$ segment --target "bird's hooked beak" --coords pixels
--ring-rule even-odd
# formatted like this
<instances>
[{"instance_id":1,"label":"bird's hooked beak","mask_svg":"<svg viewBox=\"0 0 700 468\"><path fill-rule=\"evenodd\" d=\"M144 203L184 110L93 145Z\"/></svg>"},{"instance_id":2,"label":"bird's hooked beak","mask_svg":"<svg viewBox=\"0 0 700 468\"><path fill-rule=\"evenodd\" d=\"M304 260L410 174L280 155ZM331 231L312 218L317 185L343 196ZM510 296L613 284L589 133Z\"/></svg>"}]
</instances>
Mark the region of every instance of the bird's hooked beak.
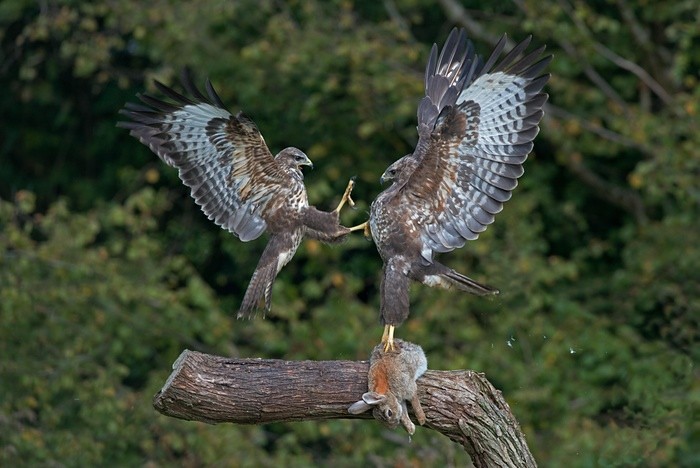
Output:
<instances>
[{"instance_id":1,"label":"bird's hooked beak","mask_svg":"<svg viewBox=\"0 0 700 468\"><path fill-rule=\"evenodd\" d=\"M304 156L304 159L298 162L298 165L299 167L304 166L309 166L313 171L314 166L311 160L306 156Z\"/></svg>"},{"instance_id":2,"label":"bird's hooked beak","mask_svg":"<svg viewBox=\"0 0 700 468\"><path fill-rule=\"evenodd\" d=\"M380 184L383 185L384 183L392 181L395 178L396 174L396 170L392 168L394 166L390 166L382 175L380 178Z\"/></svg>"},{"instance_id":3,"label":"bird's hooked beak","mask_svg":"<svg viewBox=\"0 0 700 468\"><path fill-rule=\"evenodd\" d=\"M400 168L405 166L404 162L405 160L405 156L392 164L386 169L380 178L380 184L384 184L385 182L392 181L397 177L397 173L399 172Z\"/></svg>"}]
</instances>

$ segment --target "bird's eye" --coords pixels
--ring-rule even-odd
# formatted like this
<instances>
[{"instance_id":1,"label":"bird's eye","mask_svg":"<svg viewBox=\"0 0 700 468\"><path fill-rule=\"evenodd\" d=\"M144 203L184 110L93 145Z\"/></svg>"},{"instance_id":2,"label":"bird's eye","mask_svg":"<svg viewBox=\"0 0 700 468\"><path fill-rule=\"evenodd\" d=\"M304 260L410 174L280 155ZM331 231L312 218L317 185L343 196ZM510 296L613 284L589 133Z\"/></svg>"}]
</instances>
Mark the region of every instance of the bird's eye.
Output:
<instances>
[{"instance_id":1,"label":"bird's eye","mask_svg":"<svg viewBox=\"0 0 700 468\"><path fill-rule=\"evenodd\" d=\"M389 172L390 175L393 176L395 175L396 171L395 169L391 169Z\"/></svg>"}]
</instances>

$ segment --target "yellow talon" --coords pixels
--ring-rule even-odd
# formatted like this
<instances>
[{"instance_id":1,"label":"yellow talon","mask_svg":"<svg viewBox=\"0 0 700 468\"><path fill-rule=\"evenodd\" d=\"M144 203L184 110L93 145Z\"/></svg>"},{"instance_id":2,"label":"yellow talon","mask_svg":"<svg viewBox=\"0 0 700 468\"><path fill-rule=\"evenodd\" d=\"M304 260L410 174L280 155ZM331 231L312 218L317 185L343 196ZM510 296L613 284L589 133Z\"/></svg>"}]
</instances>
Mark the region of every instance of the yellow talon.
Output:
<instances>
[{"instance_id":1,"label":"yellow talon","mask_svg":"<svg viewBox=\"0 0 700 468\"><path fill-rule=\"evenodd\" d=\"M367 228L368 224L368 222L364 222L364 223L349 228L351 232L368 229Z\"/></svg>"},{"instance_id":2,"label":"yellow talon","mask_svg":"<svg viewBox=\"0 0 700 468\"><path fill-rule=\"evenodd\" d=\"M351 233L352 232L362 230L363 230L364 236L368 238L372 237L371 236L371 231L370 227L369 222L365 222L363 223L349 228Z\"/></svg>"},{"instance_id":3,"label":"yellow talon","mask_svg":"<svg viewBox=\"0 0 700 468\"><path fill-rule=\"evenodd\" d=\"M347 203L352 207L354 207L355 203L351 197L351 194L355 184L355 179L353 176L350 180L347 186L339 204L333 212L339 213L342 207Z\"/></svg>"},{"instance_id":4,"label":"yellow talon","mask_svg":"<svg viewBox=\"0 0 700 468\"><path fill-rule=\"evenodd\" d=\"M384 345L384 352L395 351L394 342L394 333L395 327L391 325L385 325L384 330L381 341Z\"/></svg>"}]
</instances>

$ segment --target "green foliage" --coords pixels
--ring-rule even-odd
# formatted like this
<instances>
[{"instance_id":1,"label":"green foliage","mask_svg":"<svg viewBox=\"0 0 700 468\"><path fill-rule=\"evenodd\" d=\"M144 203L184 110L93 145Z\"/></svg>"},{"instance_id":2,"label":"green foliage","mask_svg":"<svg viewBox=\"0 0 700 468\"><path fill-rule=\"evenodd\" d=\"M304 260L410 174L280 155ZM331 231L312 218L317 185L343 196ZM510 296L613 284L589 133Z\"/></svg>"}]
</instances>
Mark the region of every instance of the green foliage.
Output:
<instances>
[{"instance_id":1,"label":"green foliage","mask_svg":"<svg viewBox=\"0 0 700 468\"><path fill-rule=\"evenodd\" d=\"M4 0L0 5L0 116L0 430L0 465L217 465L379 464L465 465L468 457L446 438L420 428L409 446L371 422L335 421L246 427L201 425L160 417L150 404L178 353L186 347L224 355L297 359L365 359L379 337L377 284L380 261L372 244L358 235L333 248L307 240L276 282L271 316L242 323L232 319L266 239L244 245L203 217L174 172L115 125L118 109L157 79L173 84L181 67L191 65L200 83L209 76L231 110L243 109L256 120L273 152L291 144L305 150L317 167L305 176L311 202L327 209L334 206L350 175L358 175L357 212L342 214L347 225L363 221L385 166L413 149L416 104L422 93L422 68L432 42L443 42L455 18L431 1L262 1L162 3ZM424 346L432 368L481 370L505 393L539 463L549 466L696 466L700 461L700 350L700 248L695 240L700 229L699 45L698 9L693 2L519 2L507 4L469 0L464 11L484 30L471 32L480 53L489 51L488 38L506 32L516 41L529 34L555 54L548 89L551 104L519 188L491 229L465 248L445 256L445 263L503 291L493 301L414 286L411 317L397 334Z\"/></svg>"}]
</instances>

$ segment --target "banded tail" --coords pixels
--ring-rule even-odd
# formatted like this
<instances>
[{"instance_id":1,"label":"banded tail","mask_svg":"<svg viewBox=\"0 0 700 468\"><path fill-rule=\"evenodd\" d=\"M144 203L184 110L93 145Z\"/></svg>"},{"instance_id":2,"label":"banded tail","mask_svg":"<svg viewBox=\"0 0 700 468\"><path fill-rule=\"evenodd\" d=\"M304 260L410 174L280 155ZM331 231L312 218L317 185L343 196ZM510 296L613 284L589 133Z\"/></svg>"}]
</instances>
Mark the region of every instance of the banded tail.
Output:
<instances>
[{"instance_id":1,"label":"banded tail","mask_svg":"<svg viewBox=\"0 0 700 468\"><path fill-rule=\"evenodd\" d=\"M272 287L278 273L293 257L303 237L303 231L298 229L288 234L272 234L250 281L237 316L239 318L252 318L259 308L260 303L264 298L264 314L270 311L271 305L271 295Z\"/></svg>"},{"instance_id":2,"label":"banded tail","mask_svg":"<svg viewBox=\"0 0 700 468\"><path fill-rule=\"evenodd\" d=\"M258 265L251 279L238 312L237 318L252 318L260 307L260 303L264 298L264 308L263 316L271 309L271 293L272 287L278 272L276 263L269 263L266 265Z\"/></svg>"}]
</instances>

